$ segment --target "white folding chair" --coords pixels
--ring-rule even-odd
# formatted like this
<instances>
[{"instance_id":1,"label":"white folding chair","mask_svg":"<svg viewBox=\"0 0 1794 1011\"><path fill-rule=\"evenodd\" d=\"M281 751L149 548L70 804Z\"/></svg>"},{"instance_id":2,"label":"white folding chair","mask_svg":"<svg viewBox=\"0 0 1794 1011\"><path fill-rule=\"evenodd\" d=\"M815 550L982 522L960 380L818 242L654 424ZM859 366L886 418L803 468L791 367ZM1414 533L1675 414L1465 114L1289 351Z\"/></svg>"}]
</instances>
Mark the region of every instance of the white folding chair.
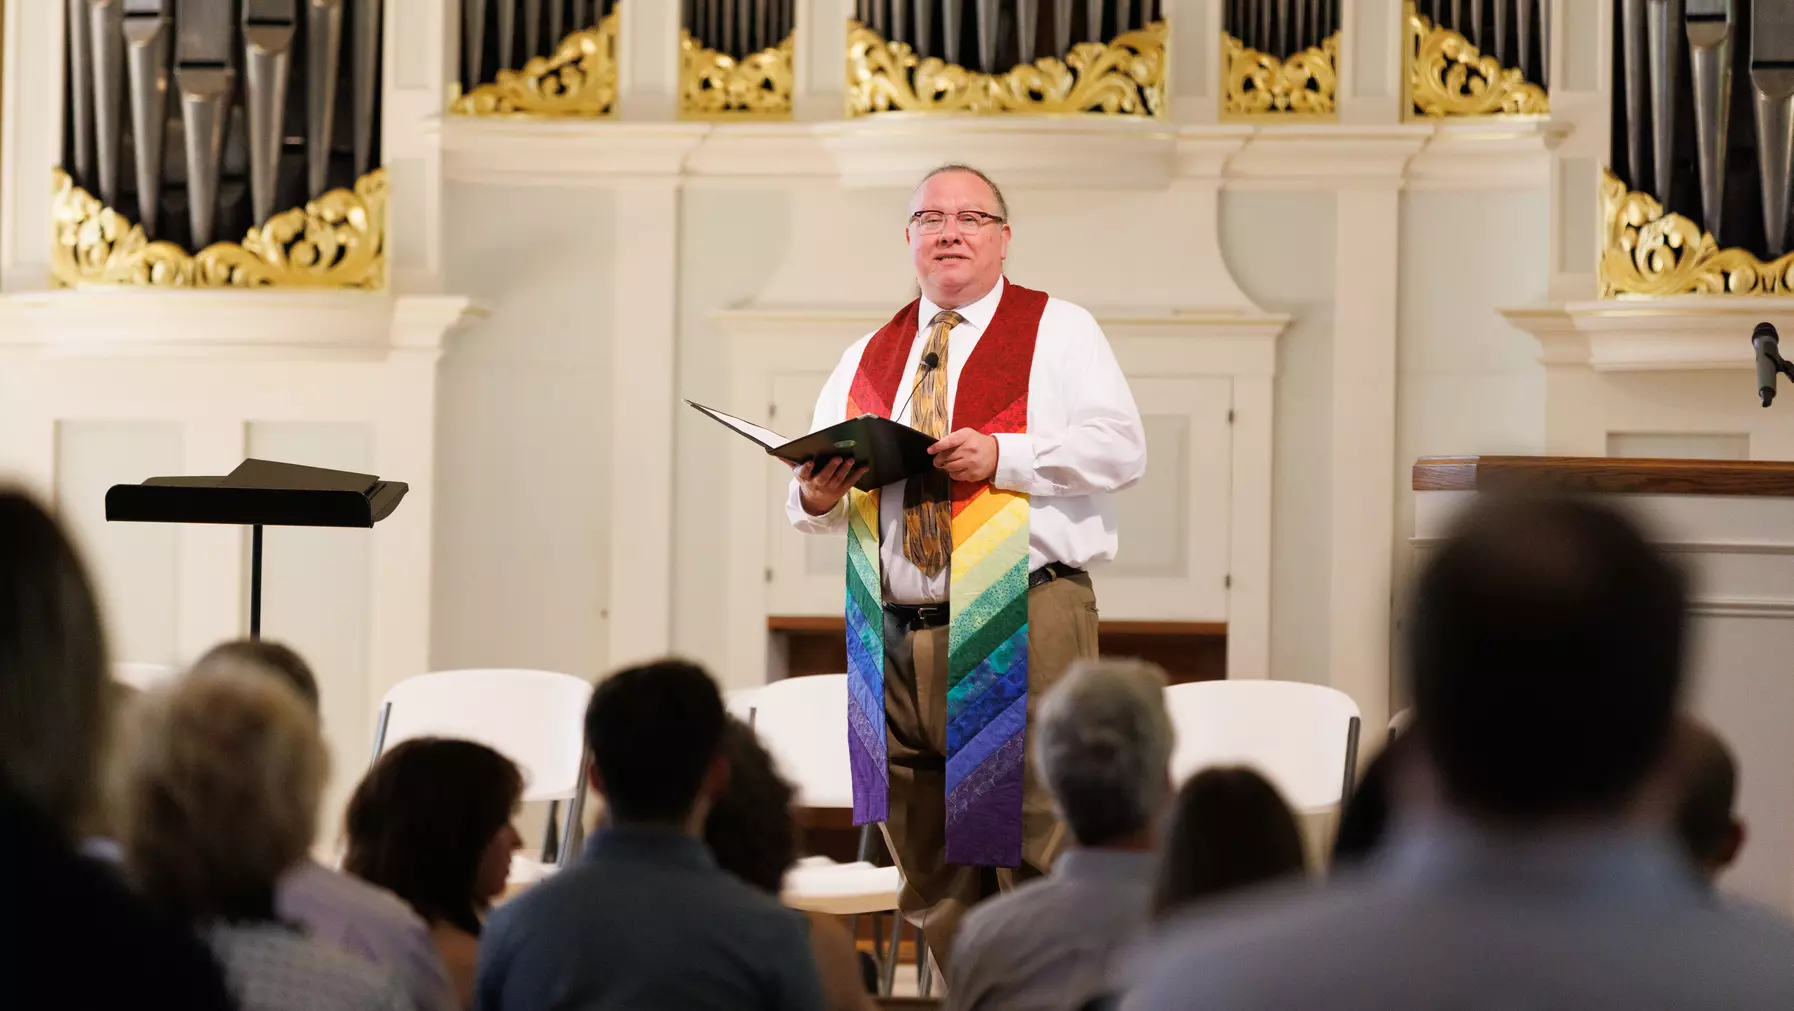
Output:
<instances>
[{"instance_id":1,"label":"white folding chair","mask_svg":"<svg viewBox=\"0 0 1794 1011\"><path fill-rule=\"evenodd\" d=\"M553 833L554 809L550 811L550 834L542 857L564 867L575 845L585 796L583 718L593 687L582 679L564 673L519 669L469 669L430 673L411 677L394 686L383 699L373 752L375 761L389 746L418 737L444 737L471 740L493 748L517 764L525 777L524 801L569 802L558 837ZM514 870L513 878L528 877L532 871L526 867Z\"/></svg>"},{"instance_id":2,"label":"white folding chair","mask_svg":"<svg viewBox=\"0 0 1794 1011\"><path fill-rule=\"evenodd\" d=\"M1238 763L1252 766L1274 784L1298 814L1320 813L1341 806L1352 790L1360 727L1360 711L1349 695L1329 687L1299 682L1250 679L1209 681L1175 685L1166 689L1166 702L1176 735L1171 772L1178 783L1204 768Z\"/></svg>"},{"instance_id":3,"label":"white folding chair","mask_svg":"<svg viewBox=\"0 0 1794 1011\"><path fill-rule=\"evenodd\" d=\"M113 679L119 683L140 691L147 691L175 677L180 671L175 665L143 662L115 662L112 666Z\"/></svg>"},{"instance_id":4,"label":"white folding chair","mask_svg":"<svg viewBox=\"0 0 1794 1011\"><path fill-rule=\"evenodd\" d=\"M795 804L806 807L851 809L853 803L851 770L847 742L847 675L833 674L790 677L754 690L750 707L753 727L783 775L796 786ZM885 992L889 991L895 967L901 918L896 916L902 879L897 868L876 866L869 861L873 826L863 827L858 861L842 864L818 857L806 858L786 874L781 901L794 908L836 915L893 914L892 938L882 967Z\"/></svg>"}]
</instances>

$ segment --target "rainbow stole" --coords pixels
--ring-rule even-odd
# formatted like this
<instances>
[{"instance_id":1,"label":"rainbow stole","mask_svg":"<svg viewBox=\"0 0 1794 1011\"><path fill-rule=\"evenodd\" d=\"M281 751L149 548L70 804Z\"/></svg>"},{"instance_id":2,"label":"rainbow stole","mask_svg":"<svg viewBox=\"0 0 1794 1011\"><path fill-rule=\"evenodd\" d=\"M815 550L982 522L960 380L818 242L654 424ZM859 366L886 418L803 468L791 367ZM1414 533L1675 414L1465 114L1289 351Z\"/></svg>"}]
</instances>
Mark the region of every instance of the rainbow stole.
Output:
<instances>
[{"instance_id":1,"label":"rainbow stole","mask_svg":"<svg viewBox=\"0 0 1794 1011\"><path fill-rule=\"evenodd\" d=\"M990 482L952 482L946 782L946 860L955 864L1003 867L1020 866L1028 672L1029 499L1026 494L998 490ZM849 688L849 744L856 826L888 818L889 788L885 706L879 491L850 491L845 603ZM951 417L952 429L971 427L985 434L1026 432L1029 381L1038 327L1048 295L1007 283L992 322L961 371ZM919 327L918 302L912 302L876 333L865 348L848 395L846 418L868 413L887 417L905 382L904 367Z\"/></svg>"}]
</instances>

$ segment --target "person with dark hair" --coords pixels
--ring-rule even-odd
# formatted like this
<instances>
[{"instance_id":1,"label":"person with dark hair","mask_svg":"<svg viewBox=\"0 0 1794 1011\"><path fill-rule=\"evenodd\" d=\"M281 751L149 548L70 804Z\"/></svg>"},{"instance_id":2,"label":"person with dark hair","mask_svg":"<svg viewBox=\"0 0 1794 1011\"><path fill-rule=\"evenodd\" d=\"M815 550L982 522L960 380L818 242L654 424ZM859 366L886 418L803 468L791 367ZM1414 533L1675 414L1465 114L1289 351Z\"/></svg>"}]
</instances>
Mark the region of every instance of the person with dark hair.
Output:
<instances>
[{"instance_id":1,"label":"person with dark hair","mask_svg":"<svg viewBox=\"0 0 1794 1011\"><path fill-rule=\"evenodd\" d=\"M972 908L958 932L947 972L947 1007L956 1011L1048 1011L1078 1007L1109 992L1113 959L1147 927L1155 862L1153 826L1170 793L1170 760L1175 738L1165 701L1166 675L1161 668L1141 660L1078 661L1040 703L1034 751L1039 773L1071 833L1072 842L1048 874Z\"/></svg>"},{"instance_id":2,"label":"person with dark hair","mask_svg":"<svg viewBox=\"0 0 1794 1011\"><path fill-rule=\"evenodd\" d=\"M511 821L521 802L525 782L518 767L499 752L473 741L420 737L397 744L379 758L352 795L346 817L348 848L342 865L349 874L395 893L426 921L463 1007L471 1007L482 919L491 902L505 890L512 854L522 842Z\"/></svg>"},{"instance_id":3,"label":"person with dark hair","mask_svg":"<svg viewBox=\"0 0 1794 1011\"><path fill-rule=\"evenodd\" d=\"M80 558L60 525L33 498L18 492L0 490L0 891L14 938L0 946L0 981L9 1009L122 1008L154 1004L196 1011L223 1011L234 1006L219 965L187 927L152 910L110 869L76 852L76 840L98 823L98 781L110 726L107 645L94 589Z\"/></svg>"},{"instance_id":4,"label":"person with dark hair","mask_svg":"<svg viewBox=\"0 0 1794 1011\"><path fill-rule=\"evenodd\" d=\"M1710 884L1735 862L1745 842L1746 829L1735 808L1738 788L1737 765L1730 748L1712 727L1698 719L1684 719L1681 739L1684 775L1683 788L1674 818L1677 835L1700 877Z\"/></svg>"},{"instance_id":5,"label":"person with dark hair","mask_svg":"<svg viewBox=\"0 0 1794 1011\"><path fill-rule=\"evenodd\" d=\"M1142 1009L1325 1008L1334 1011L1459 1007L1726 1009L1751 1011L1794 1008L1794 924L1765 910L1715 901L1691 872L1671 828L1682 785L1672 741L1682 691L1688 599L1685 576L1620 511L1589 500L1484 492L1462 512L1450 536L1432 553L1413 590L1403 669L1414 701L1413 751L1403 757L1392 830L1381 856L1323 889L1221 905L1173 930L1145 958L1129 1006Z\"/></svg>"},{"instance_id":6,"label":"person with dark hair","mask_svg":"<svg viewBox=\"0 0 1794 1011\"><path fill-rule=\"evenodd\" d=\"M822 1011L825 1003L804 917L720 867L703 842L704 825L729 779L730 767L723 746L726 712L717 686L702 668L684 661L666 660L620 670L595 686L585 717L590 785L605 801L605 823L588 838L579 861L495 910L487 924L480 948L475 1007L480 1011L547 1011L551 1008L629 1007L633 1011Z\"/></svg>"},{"instance_id":7,"label":"person with dark hair","mask_svg":"<svg viewBox=\"0 0 1794 1011\"><path fill-rule=\"evenodd\" d=\"M428 925L399 897L360 878L328 868L308 855L283 874L275 893L276 912L282 920L300 925L309 933L398 976L417 1011L459 1011L465 1007ZM308 662L290 645L267 639L229 639L211 648L194 665L191 671L264 678L284 685L306 706L314 721L319 720L321 698L317 678Z\"/></svg>"},{"instance_id":8,"label":"person with dark hair","mask_svg":"<svg viewBox=\"0 0 1794 1011\"><path fill-rule=\"evenodd\" d=\"M1276 788L1257 771L1243 767L1205 769L1187 780L1174 800L1170 825L1161 850L1153 900L1154 919L1165 920L1202 901L1258 885L1303 876L1307 866L1300 829L1293 812Z\"/></svg>"},{"instance_id":9,"label":"person with dark hair","mask_svg":"<svg viewBox=\"0 0 1794 1011\"><path fill-rule=\"evenodd\" d=\"M727 787L713 802L705 825L704 839L719 867L773 897L781 895L785 874L798 857L798 828L791 810L796 788L779 774L772 757L745 723L730 717L724 727L723 752L731 767ZM867 991L853 940L835 917L815 912L807 913L811 943L830 1011L872 1011L873 1005Z\"/></svg>"}]
</instances>

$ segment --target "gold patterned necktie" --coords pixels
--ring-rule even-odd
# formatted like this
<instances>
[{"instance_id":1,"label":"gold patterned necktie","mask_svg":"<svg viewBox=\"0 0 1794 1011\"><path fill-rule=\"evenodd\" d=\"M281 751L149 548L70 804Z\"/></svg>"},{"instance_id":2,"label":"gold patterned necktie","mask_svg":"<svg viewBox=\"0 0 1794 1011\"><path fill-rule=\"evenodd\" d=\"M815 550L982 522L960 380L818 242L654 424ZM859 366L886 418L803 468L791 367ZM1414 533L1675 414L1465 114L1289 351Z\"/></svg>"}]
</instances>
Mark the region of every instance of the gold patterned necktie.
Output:
<instances>
[{"instance_id":1,"label":"gold patterned necktie","mask_svg":"<svg viewBox=\"0 0 1794 1011\"><path fill-rule=\"evenodd\" d=\"M904 498L904 556L929 578L937 576L946 566L951 544L951 480L943 469L931 469L926 474L910 478L906 483ZM947 391L948 335L951 329L964 321L960 314L944 309L931 319L931 331L922 356L925 361L931 353L937 356L937 366L931 369L921 365L909 425L937 440L946 435L949 409Z\"/></svg>"}]
</instances>

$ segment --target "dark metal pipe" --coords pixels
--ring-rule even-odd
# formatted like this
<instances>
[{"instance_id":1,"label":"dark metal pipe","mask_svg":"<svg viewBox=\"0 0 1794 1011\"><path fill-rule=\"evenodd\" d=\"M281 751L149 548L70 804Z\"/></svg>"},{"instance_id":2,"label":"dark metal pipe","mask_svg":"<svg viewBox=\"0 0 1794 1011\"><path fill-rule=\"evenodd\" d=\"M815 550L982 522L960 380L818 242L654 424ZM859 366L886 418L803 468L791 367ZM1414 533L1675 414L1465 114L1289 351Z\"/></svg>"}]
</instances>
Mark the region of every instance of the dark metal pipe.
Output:
<instances>
[{"instance_id":1,"label":"dark metal pipe","mask_svg":"<svg viewBox=\"0 0 1794 1011\"><path fill-rule=\"evenodd\" d=\"M151 240L158 236L162 170L166 128L169 63L173 31L164 0L136 0L128 6L122 31L125 39L129 99L134 143L133 150L138 207L137 220Z\"/></svg>"},{"instance_id":2,"label":"dark metal pipe","mask_svg":"<svg viewBox=\"0 0 1794 1011\"><path fill-rule=\"evenodd\" d=\"M1622 0L1621 21L1628 158L1628 181L1633 187L1641 190L1650 186L1650 180L1647 175L1647 96L1650 78L1645 61L1645 14L1647 0Z\"/></svg>"},{"instance_id":3,"label":"dark metal pipe","mask_svg":"<svg viewBox=\"0 0 1794 1011\"><path fill-rule=\"evenodd\" d=\"M1717 237L1721 231L1726 148L1732 67L1733 24L1737 21L1736 0L1689 0L1686 18L1694 99L1697 155L1701 184L1703 227Z\"/></svg>"},{"instance_id":4,"label":"dark metal pipe","mask_svg":"<svg viewBox=\"0 0 1794 1011\"><path fill-rule=\"evenodd\" d=\"M979 59L980 67L985 74L996 73L997 51L998 0L976 0L976 13L979 44Z\"/></svg>"},{"instance_id":5,"label":"dark metal pipe","mask_svg":"<svg viewBox=\"0 0 1794 1011\"><path fill-rule=\"evenodd\" d=\"M1753 0L1751 34L1751 74L1758 138L1759 166L1764 224L1769 252L1775 257L1785 254L1791 180L1794 175L1794 9L1780 0Z\"/></svg>"},{"instance_id":6,"label":"dark metal pipe","mask_svg":"<svg viewBox=\"0 0 1794 1011\"><path fill-rule=\"evenodd\" d=\"M91 27L86 0L67 0L66 24L69 35L68 76L71 94L70 118L72 123L75 172L81 187L94 187L95 140L93 118L94 112Z\"/></svg>"},{"instance_id":7,"label":"dark metal pipe","mask_svg":"<svg viewBox=\"0 0 1794 1011\"><path fill-rule=\"evenodd\" d=\"M123 103L125 68L123 26L124 9L122 0L89 0L94 96L94 124L98 165L98 187L102 203L116 208L119 198L119 181L125 132Z\"/></svg>"},{"instance_id":8,"label":"dark metal pipe","mask_svg":"<svg viewBox=\"0 0 1794 1011\"><path fill-rule=\"evenodd\" d=\"M378 81L382 7L381 0L354 0L352 35L354 44L352 58L353 104L353 148L354 170L358 179L372 170L374 157L373 127L377 102L376 85ZM558 10L560 0L554 0L552 5Z\"/></svg>"},{"instance_id":9,"label":"dark metal pipe","mask_svg":"<svg viewBox=\"0 0 1794 1011\"><path fill-rule=\"evenodd\" d=\"M1673 175L1673 149L1680 56L1680 42L1684 31L1683 0L1649 0L1647 24L1649 56L1652 82L1651 97L1653 156L1656 195L1667 202Z\"/></svg>"}]
</instances>

